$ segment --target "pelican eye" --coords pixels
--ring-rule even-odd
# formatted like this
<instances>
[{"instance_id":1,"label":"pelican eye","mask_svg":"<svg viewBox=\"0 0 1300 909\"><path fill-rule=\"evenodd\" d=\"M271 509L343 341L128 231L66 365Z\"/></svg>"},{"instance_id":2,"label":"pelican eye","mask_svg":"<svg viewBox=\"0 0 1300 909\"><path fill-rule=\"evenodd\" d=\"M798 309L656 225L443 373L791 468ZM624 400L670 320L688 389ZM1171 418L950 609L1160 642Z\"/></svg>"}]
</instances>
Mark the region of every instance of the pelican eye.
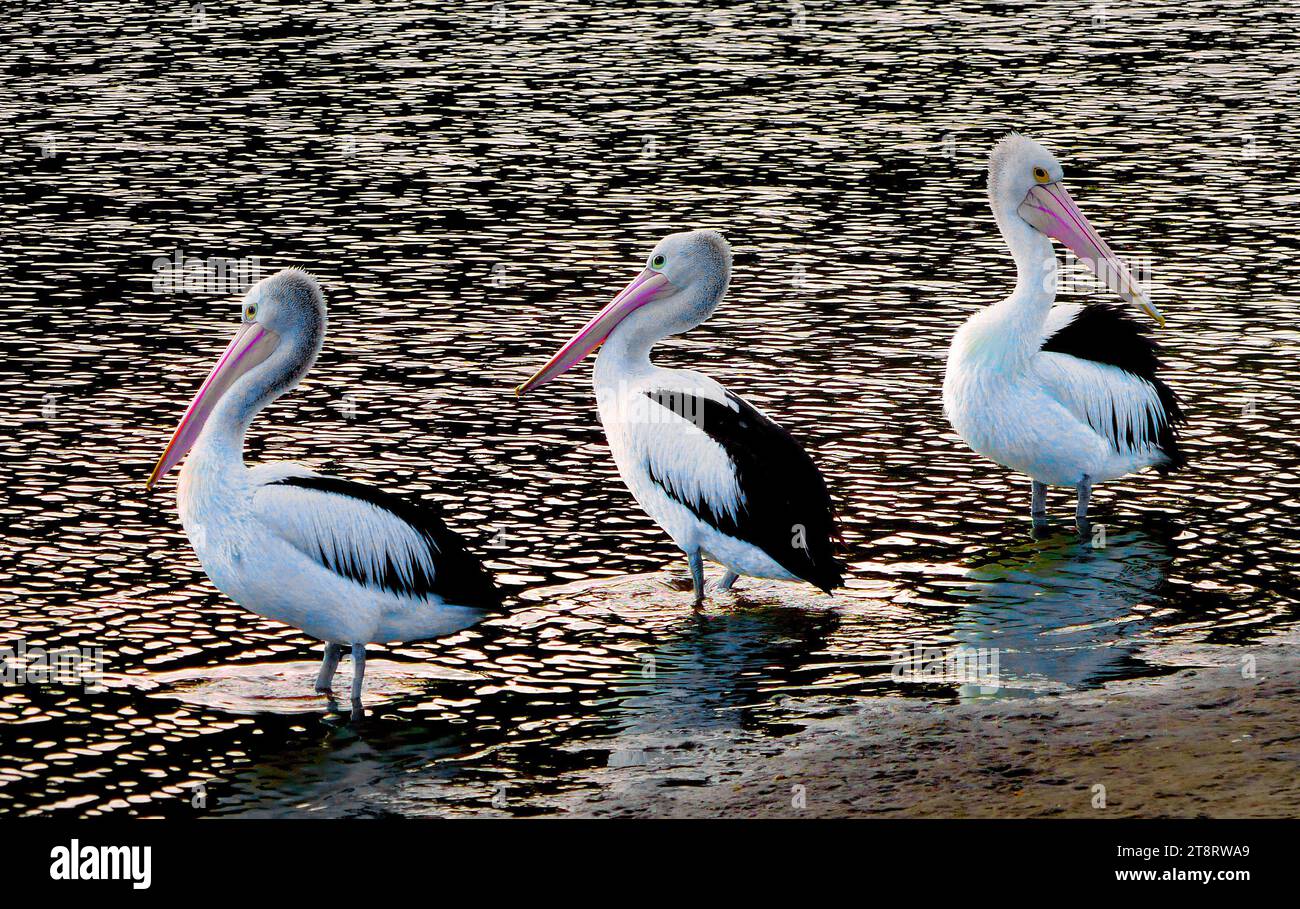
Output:
<instances>
[{"instance_id":1,"label":"pelican eye","mask_svg":"<svg viewBox=\"0 0 1300 909\"><path fill-rule=\"evenodd\" d=\"M653 256L650 262L651 269L662 269L666 263L666 258L663 254L658 254Z\"/></svg>"},{"instance_id":2,"label":"pelican eye","mask_svg":"<svg viewBox=\"0 0 1300 909\"><path fill-rule=\"evenodd\" d=\"M1034 176L1037 182L1042 183L1046 183L1050 182L1050 177L1047 171L1041 167L1035 167L1033 170Z\"/></svg>"},{"instance_id":3,"label":"pelican eye","mask_svg":"<svg viewBox=\"0 0 1300 909\"><path fill-rule=\"evenodd\" d=\"M257 304L249 302L244 309L244 316L246 321L253 321L256 317L258 309Z\"/></svg>"}]
</instances>

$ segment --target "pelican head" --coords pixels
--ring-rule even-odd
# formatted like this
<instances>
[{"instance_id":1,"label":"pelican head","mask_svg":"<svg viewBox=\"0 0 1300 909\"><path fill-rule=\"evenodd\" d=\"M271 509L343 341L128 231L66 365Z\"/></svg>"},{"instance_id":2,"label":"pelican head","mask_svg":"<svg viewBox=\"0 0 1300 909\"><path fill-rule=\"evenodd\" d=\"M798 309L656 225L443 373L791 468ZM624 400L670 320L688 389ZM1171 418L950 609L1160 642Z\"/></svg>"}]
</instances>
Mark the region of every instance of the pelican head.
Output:
<instances>
[{"instance_id":1,"label":"pelican head","mask_svg":"<svg viewBox=\"0 0 1300 909\"><path fill-rule=\"evenodd\" d=\"M1063 184L1063 170L1056 157L1033 139L1012 133L1001 140L991 152L989 168L989 197L995 216L1010 241L1014 242L1015 229L1021 221L1043 234L1064 243L1113 291L1163 326L1164 318L1135 280L1127 266L1119 259L1082 214Z\"/></svg>"},{"instance_id":2,"label":"pelican head","mask_svg":"<svg viewBox=\"0 0 1300 909\"><path fill-rule=\"evenodd\" d=\"M575 365L603 342L617 328L631 336L640 338L647 346L657 340L689 330L707 320L716 309L728 287L732 262L731 246L720 233L708 229L671 234L661 240L646 260L646 267L607 305L561 347L553 357L526 382L516 388L516 394L521 395L555 378Z\"/></svg>"},{"instance_id":3,"label":"pelican head","mask_svg":"<svg viewBox=\"0 0 1300 909\"><path fill-rule=\"evenodd\" d=\"M295 386L313 365L322 345L326 321L325 301L317 280L305 271L289 268L260 281L249 290L242 302L242 324L193 398L147 482L147 490L184 458L196 443L211 416L220 402L235 399L241 419L250 420L265 403Z\"/></svg>"}]
</instances>

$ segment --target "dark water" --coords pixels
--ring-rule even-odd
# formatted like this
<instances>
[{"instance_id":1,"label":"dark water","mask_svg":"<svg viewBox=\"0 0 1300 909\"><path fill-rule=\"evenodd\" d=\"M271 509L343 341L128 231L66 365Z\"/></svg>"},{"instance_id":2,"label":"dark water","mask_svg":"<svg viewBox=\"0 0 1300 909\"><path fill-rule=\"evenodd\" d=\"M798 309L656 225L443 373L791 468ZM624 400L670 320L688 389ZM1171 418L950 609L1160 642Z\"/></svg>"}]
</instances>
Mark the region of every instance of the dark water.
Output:
<instances>
[{"instance_id":1,"label":"dark water","mask_svg":"<svg viewBox=\"0 0 1300 909\"><path fill-rule=\"evenodd\" d=\"M232 813L534 813L554 810L581 771L635 760L636 737L666 726L734 727L773 737L798 726L808 696L962 698L958 685L893 682L889 655L900 646L1000 647L1007 694L1052 691L1160 671L1139 653L1152 642L1242 644L1294 621L1297 542L1296 238L1298 234L1295 5L1225 2L1090 8L1074 3L630 4L619 10L516 1L495 4L307 5L34 5L1 25L8 61L0 104L4 364L0 364L0 646L102 645L111 682L103 692L56 684L0 687L0 813L189 813L189 783L207 780L216 810ZM313 375L255 425L249 459L290 458L441 502L520 603L513 616L441 641L376 649L372 714L359 726L329 718L301 692L315 648L303 635L239 610L207 584L178 526L171 481L149 496L141 486L190 394L237 321L237 294L156 290L154 260L180 253L309 266L327 286L332 331ZM941 418L940 386L948 337L972 311L1006 293L1014 276L982 197L987 146L1014 127L1060 151L1077 199L1118 251L1150 260L1170 378L1190 411L1188 472L1108 483L1096 498L1109 545L1097 550L1067 534L1065 494L1049 502L1062 532L1043 542L1027 538L1025 484L967 452ZM518 404L509 390L630 277L661 234L694 225L723 229L739 252L731 293L715 319L659 353L665 365L697 365L772 413L806 442L832 484L852 552L851 588L832 602L792 587L781 608L760 603L695 619L662 580L682 569L671 546L620 486L596 419L587 366ZM548 587L644 572L660 577L572 594Z\"/></svg>"}]
</instances>

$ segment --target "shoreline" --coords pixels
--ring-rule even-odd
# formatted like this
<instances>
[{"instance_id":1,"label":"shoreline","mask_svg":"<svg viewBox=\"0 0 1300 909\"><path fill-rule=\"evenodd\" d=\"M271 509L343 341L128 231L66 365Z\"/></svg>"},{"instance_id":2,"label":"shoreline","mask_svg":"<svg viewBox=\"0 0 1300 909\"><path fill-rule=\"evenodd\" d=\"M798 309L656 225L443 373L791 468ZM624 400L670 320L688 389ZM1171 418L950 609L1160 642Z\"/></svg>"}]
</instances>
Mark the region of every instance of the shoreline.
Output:
<instances>
[{"instance_id":1,"label":"shoreline","mask_svg":"<svg viewBox=\"0 0 1300 909\"><path fill-rule=\"evenodd\" d=\"M740 730L681 730L646 741L643 761L589 772L584 781L594 786L557 804L562 817L715 817L738 818L927 817L992 818L1067 817L1295 817L1300 793L1300 636L1296 631L1246 647L1152 648L1152 662L1200 663L1165 676L1112 682L1097 689L1031 699L974 700L953 705L886 697L845 715L841 706L814 711L805 728L776 740Z\"/></svg>"}]
</instances>

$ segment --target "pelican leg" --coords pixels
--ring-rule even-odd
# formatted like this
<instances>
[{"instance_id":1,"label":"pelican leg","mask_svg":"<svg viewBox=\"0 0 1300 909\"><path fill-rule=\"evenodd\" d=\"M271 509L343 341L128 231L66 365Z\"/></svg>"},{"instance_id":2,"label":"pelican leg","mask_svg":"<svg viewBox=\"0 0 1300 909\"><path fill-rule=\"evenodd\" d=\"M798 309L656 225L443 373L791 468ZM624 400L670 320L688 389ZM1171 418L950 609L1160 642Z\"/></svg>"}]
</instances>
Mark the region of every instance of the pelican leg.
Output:
<instances>
[{"instance_id":1,"label":"pelican leg","mask_svg":"<svg viewBox=\"0 0 1300 909\"><path fill-rule=\"evenodd\" d=\"M1076 509L1076 525L1078 532L1082 535L1087 535L1090 531L1090 524L1087 515L1092 483L1090 476L1085 474L1077 487L1078 493L1078 499Z\"/></svg>"},{"instance_id":2,"label":"pelican leg","mask_svg":"<svg viewBox=\"0 0 1300 909\"><path fill-rule=\"evenodd\" d=\"M688 561L692 578L695 597L694 608L698 610L704 605L704 576L702 556L698 549L688 555Z\"/></svg>"},{"instance_id":3,"label":"pelican leg","mask_svg":"<svg viewBox=\"0 0 1300 909\"><path fill-rule=\"evenodd\" d=\"M1032 484L1031 507L1031 516L1035 530L1045 529L1047 524L1046 511L1046 501L1047 485L1033 479Z\"/></svg>"},{"instance_id":4,"label":"pelican leg","mask_svg":"<svg viewBox=\"0 0 1300 909\"><path fill-rule=\"evenodd\" d=\"M333 679L340 659L342 648L340 644L327 642L324 648L324 655L315 685L315 692L327 694L331 692Z\"/></svg>"},{"instance_id":5,"label":"pelican leg","mask_svg":"<svg viewBox=\"0 0 1300 909\"><path fill-rule=\"evenodd\" d=\"M730 570L727 570L723 578L717 583L717 589L721 591L729 591L734 583L739 577L738 573Z\"/></svg>"},{"instance_id":6,"label":"pelican leg","mask_svg":"<svg viewBox=\"0 0 1300 909\"><path fill-rule=\"evenodd\" d=\"M365 672L366 658L366 651L364 643L354 643L351 647L353 666L353 680L351 696L351 701L354 717L362 710L361 694Z\"/></svg>"}]
</instances>

